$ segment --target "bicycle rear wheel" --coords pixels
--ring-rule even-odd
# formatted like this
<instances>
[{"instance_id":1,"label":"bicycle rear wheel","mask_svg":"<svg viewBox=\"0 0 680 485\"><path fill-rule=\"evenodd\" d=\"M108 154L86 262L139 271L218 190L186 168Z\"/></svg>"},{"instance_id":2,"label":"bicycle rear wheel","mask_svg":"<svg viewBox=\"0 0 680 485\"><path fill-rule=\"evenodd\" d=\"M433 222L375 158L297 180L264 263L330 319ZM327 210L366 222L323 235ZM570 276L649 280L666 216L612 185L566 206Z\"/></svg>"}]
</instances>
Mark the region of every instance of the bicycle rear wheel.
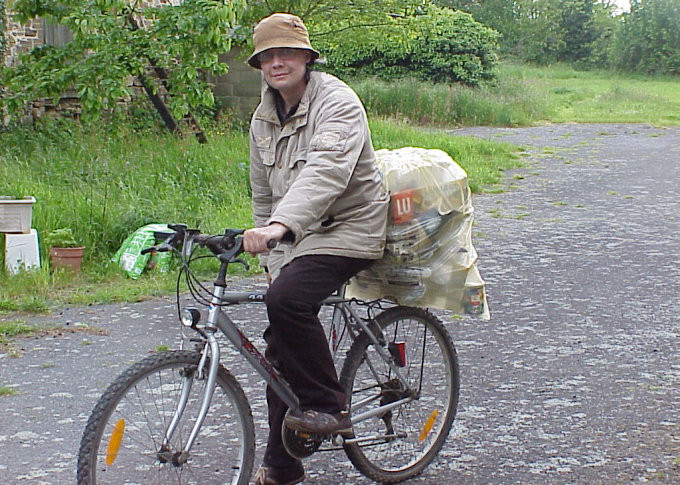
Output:
<instances>
[{"instance_id":1,"label":"bicycle rear wheel","mask_svg":"<svg viewBox=\"0 0 680 485\"><path fill-rule=\"evenodd\" d=\"M252 473L255 442L254 428L250 406L240 386L233 376L220 365L217 377L217 383L208 413L186 463L176 466L167 457L181 450L190 433L198 413L207 379L198 379L196 374L200 353L188 351L170 351L151 356L132 366L112 383L99 400L88 421L80 445L77 474L78 484L199 484L224 483L246 485ZM190 385L190 394L184 412L169 444L169 453L159 455L166 431L175 413L183 387Z\"/></svg>"},{"instance_id":2,"label":"bicycle rear wheel","mask_svg":"<svg viewBox=\"0 0 680 485\"><path fill-rule=\"evenodd\" d=\"M366 476L380 483L396 483L418 475L434 459L445 442L456 414L460 384L457 354L448 332L436 317L423 309L408 307L394 307L378 315L375 320L380 327L385 341L381 343L401 366L401 372L418 394L415 399L378 416L355 423L353 431L358 442L344 445L345 452L356 468ZM353 417L371 409L406 398L408 394L384 360L380 358L366 335L362 335L352 344L341 373L340 381L348 394Z\"/></svg>"}]
</instances>

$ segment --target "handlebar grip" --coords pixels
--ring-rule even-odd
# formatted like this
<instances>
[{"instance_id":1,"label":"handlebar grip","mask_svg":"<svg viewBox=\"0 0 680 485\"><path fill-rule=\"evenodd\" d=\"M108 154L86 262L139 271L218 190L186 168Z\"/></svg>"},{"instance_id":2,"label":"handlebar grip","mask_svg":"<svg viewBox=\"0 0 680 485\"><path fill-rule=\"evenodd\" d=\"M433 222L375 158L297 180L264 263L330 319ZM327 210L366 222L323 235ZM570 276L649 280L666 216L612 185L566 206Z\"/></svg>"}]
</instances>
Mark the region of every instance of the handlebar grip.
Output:
<instances>
[{"instance_id":1,"label":"handlebar grip","mask_svg":"<svg viewBox=\"0 0 680 485\"><path fill-rule=\"evenodd\" d=\"M146 248L142 250L141 250L140 254L144 255L145 254L149 253L157 249L155 248L157 247L148 247L150 248Z\"/></svg>"},{"instance_id":2,"label":"handlebar grip","mask_svg":"<svg viewBox=\"0 0 680 485\"><path fill-rule=\"evenodd\" d=\"M292 243L295 241L295 237L292 231L288 230L279 241L272 239L268 241L267 246L269 249L273 249L279 242L286 243Z\"/></svg>"}]
</instances>

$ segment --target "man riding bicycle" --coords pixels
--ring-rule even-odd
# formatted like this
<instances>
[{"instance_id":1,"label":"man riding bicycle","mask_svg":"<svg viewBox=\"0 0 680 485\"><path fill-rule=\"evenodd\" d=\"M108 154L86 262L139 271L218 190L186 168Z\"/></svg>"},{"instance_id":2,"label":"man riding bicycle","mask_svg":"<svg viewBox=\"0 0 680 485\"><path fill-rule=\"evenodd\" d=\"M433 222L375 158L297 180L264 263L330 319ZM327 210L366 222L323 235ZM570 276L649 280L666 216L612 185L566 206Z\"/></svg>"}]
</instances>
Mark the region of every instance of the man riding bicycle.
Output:
<instances>
[{"instance_id":1,"label":"man riding bicycle","mask_svg":"<svg viewBox=\"0 0 680 485\"><path fill-rule=\"evenodd\" d=\"M325 335L317 316L322 301L358 272L383 255L388 201L376 164L365 111L358 97L346 84L331 75L309 70L320 54L311 46L306 28L300 18L289 14L274 14L258 22L253 33L254 50L247 62L261 71L267 86L251 121L250 136L250 174L255 228L244 232L244 250L258 255L271 283L265 297L270 324L263 335L268 344L266 355L279 369L298 397L303 411L300 415L286 414L288 408L274 392L267 390L270 429L263 464L254 480L257 485L295 484L305 479L302 462L290 455L283 446L281 428L285 418L286 427L304 432L352 434L352 427L346 408L346 396L339 383ZM269 249L270 241L281 241L285 237L291 241Z\"/></svg>"}]
</instances>

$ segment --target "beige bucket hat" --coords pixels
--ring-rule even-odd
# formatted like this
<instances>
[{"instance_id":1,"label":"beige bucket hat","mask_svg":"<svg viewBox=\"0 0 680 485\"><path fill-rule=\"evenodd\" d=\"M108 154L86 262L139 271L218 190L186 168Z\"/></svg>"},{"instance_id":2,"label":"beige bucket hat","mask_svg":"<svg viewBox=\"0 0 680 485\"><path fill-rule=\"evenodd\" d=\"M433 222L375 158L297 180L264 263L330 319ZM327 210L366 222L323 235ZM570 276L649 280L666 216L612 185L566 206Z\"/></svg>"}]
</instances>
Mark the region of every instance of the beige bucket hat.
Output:
<instances>
[{"instance_id":1,"label":"beige bucket hat","mask_svg":"<svg viewBox=\"0 0 680 485\"><path fill-rule=\"evenodd\" d=\"M254 51L247 61L253 67L257 69L261 68L259 60L257 57L261 52L274 48L292 48L305 49L311 52L313 61L319 58L320 53L311 47L308 32L302 20L298 17L294 15L285 13L275 13L263 19L255 26L253 34Z\"/></svg>"}]
</instances>

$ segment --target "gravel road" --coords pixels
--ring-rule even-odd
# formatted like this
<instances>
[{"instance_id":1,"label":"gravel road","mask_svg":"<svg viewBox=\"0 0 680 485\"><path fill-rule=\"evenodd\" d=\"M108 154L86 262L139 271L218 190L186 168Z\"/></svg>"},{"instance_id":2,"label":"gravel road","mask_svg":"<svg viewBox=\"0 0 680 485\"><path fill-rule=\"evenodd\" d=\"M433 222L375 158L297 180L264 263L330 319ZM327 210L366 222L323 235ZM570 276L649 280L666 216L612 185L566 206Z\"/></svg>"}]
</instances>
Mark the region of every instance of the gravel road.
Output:
<instances>
[{"instance_id":1,"label":"gravel road","mask_svg":"<svg viewBox=\"0 0 680 485\"><path fill-rule=\"evenodd\" d=\"M454 429L437 461L412 484L680 483L680 223L680 128L657 128L644 125L561 124L519 129L471 128L451 132L514 143L526 147L527 166L506 175L507 192L476 196L475 244L480 254L479 267L488 284L491 322L444 317L458 348L462 377L461 400ZM122 370L162 344L174 348L181 340L171 299L158 299L134 304L68 308L49 316L12 316L33 323L56 325L62 331L16 341L21 357L0 354L0 386L11 386L18 393L0 397L0 484L74 484L77 446L87 418L100 393ZM357 473L342 454L323 454L308 460L309 484L369 484ZM261 443L266 419L262 387L232 355L226 357L250 397ZM240 319L259 347L264 314L258 305ZM234 288L265 287L262 277L234 281Z\"/></svg>"}]
</instances>

